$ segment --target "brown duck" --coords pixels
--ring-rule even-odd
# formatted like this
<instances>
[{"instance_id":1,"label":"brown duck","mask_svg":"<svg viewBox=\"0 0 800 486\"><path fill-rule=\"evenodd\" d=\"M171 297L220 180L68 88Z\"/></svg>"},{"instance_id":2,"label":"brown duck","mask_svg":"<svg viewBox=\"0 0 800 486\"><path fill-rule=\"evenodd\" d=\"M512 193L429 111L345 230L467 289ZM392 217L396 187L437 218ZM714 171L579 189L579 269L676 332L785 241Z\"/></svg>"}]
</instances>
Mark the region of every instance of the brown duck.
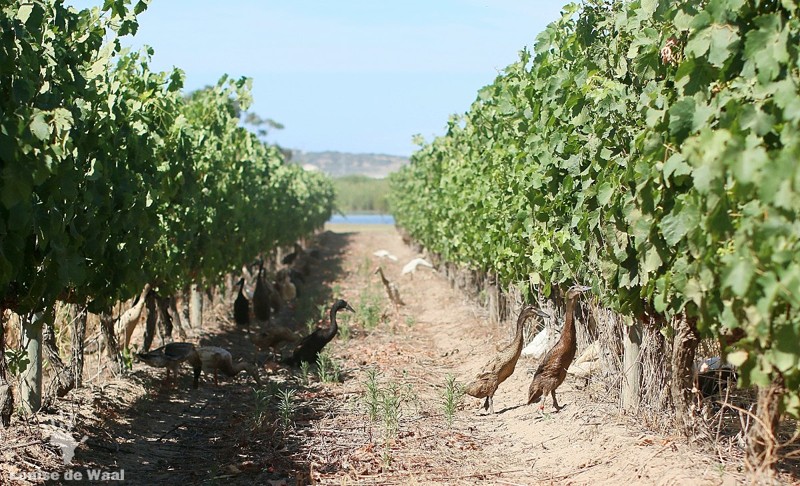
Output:
<instances>
[{"instance_id":1,"label":"brown duck","mask_svg":"<svg viewBox=\"0 0 800 486\"><path fill-rule=\"evenodd\" d=\"M557 402L555 391L564 381L569 367L575 356L577 344L576 340L574 318L574 309L578 297L585 291L590 289L591 287L577 285L570 288L567 293L567 300L564 327L560 339L555 345L544 357L535 373L534 378L529 388L528 404L537 403L541 400L540 410L544 410L544 402L541 398L549 392L552 397L554 407L558 412L561 408Z\"/></svg>"},{"instance_id":2,"label":"brown duck","mask_svg":"<svg viewBox=\"0 0 800 486\"><path fill-rule=\"evenodd\" d=\"M533 306L529 305L522 309L517 319L515 335L511 343L504 347L495 358L487 363L473 381L465 389L466 393L477 398L486 398L483 409L487 409L493 415L493 396L500 384L513 374L523 346L523 327L528 318L535 316L548 317L545 313Z\"/></svg>"},{"instance_id":3,"label":"brown duck","mask_svg":"<svg viewBox=\"0 0 800 486\"><path fill-rule=\"evenodd\" d=\"M163 383L170 384L170 372L173 372L173 380L177 378L179 366L185 361L195 352L195 345L185 342L172 342L156 349L145 353L136 353L137 359L153 367L166 368L166 377Z\"/></svg>"},{"instance_id":4,"label":"brown duck","mask_svg":"<svg viewBox=\"0 0 800 486\"><path fill-rule=\"evenodd\" d=\"M261 384L256 366L251 363L243 362L233 363L232 356L229 351L223 348L214 346L204 346L195 348L189 356L187 360L192 366L194 370L194 376L193 387L198 389L200 374L204 370L208 373L214 372L214 383L218 385L218 375L220 371L230 377L234 377L241 371L247 371L258 385Z\"/></svg>"},{"instance_id":5,"label":"brown duck","mask_svg":"<svg viewBox=\"0 0 800 486\"><path fill-rule=\"evenodd\" d=\"M378 266L374 272L374 273L379 275L386 290L387 294L395 309L396 312L399 306L403 306L407 304L400 298L399 290L395 283L388 280L385 276L382 267Z\"/></svg>"},{"instance_id":6,"label":"brown duck","mask_svg":"<svg viewBox=\"0 0 800 486\"><path fill-rule=\"evenodd\" d=\"M274 352L276 348L285 343L292 343L296 342L300 339L293 331L286 327L278 325L272 324L263 331L251 335L251 340L256 347L264 351Z\"/></svg>"},{"instance_id":7,"label":"brown duck","mask_svg":"<svg viewBox=\"0 0 800 486\"><path fill-rule=\"evenodd\" d=\"M263 260L259 262L259 267L252 299L253 308L254 314L257 320L263 322L269 322L271 313L270 293L264 280L264 266Z\"/></svg>"}]
</instances>

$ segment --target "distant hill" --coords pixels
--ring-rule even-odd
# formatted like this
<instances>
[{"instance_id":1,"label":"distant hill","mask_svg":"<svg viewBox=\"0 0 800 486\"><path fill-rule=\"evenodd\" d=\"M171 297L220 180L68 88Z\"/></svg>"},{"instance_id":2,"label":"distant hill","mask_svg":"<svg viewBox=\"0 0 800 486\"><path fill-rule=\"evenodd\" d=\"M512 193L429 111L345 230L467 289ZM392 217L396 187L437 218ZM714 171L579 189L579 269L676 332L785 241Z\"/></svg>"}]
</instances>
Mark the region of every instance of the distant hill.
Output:
<instances>
[{"instance_id":1,"label":"distant hill","mask_svg":"<svg viewBox=\"0 0 800 486\"><path fill-rule=\"evenodd\" d=\"M390 173L399 169L410 160L406 157L378 154L358 154L337 152L333 151L315 152L292 151L292 156L290 162L304 166L310 165L333 177L338 177L350 175L362 175L372 178L385 178Z\"/></svg>"}]
</instances>

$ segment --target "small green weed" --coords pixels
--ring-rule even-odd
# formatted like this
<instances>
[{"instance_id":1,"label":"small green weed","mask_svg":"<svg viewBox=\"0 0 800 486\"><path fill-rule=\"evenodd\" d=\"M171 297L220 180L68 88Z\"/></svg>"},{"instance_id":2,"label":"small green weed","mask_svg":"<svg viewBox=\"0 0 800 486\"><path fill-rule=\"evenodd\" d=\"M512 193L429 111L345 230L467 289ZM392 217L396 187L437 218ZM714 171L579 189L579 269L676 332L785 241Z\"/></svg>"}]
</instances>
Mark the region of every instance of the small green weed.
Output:
<instances>
[{"instance_id":1,"label":"small green weed","mask_svg":"<svg viewBox=\"0 0 800 486\"><path fill-rule=\"evenodd\" d=\"M340 382L341 365L326 352L323 352L318 355L317 361L318 375L321 382L326 383Z\"/></svg>"},{"instance_id":2,"label":"small green weed","mask_svg":"<svg viewBox=\"0 0 800 486\"><path fill-rule=\"evenodd\" d=\"M337 319L339 329L338 334L339 339L345 343L346 343L351 339L352 335L351 318L351 314L346 314Z\"/></svg>"},{"instance_id":3,"label":"small green weed","mask_svg":"<svg viewBox=\"0 0 800 486\"><path fill-rule=\"evenodd\" d=\"M381 295L371 288L367 287L362 291L357 309L357 318L365 329L370 331L378 327L381 322L382 314L382 300Z\"/></svg>"},{"instance_id":4,"label":"small green weed","mask_svg":"<svg viewBox=\"0 0 800 486\"><path fill-rule=\"evenodd\" d=\"M444 415L448 425L448 427L452 427L456 408L464 394L462 386L455 381L455 377L449 373L446 377L445 390L443 396Z\"/></svg>"},{"instance_id":5,"label":"small green weed","mask_svg":"<svg viewBox=\"0 0 800 486\"><path fill-rule=\"evenodd\" d=\"M25 371L30 363L26 349L6 349L5 352L6 361L10 372L14 375L19 375Z\"/></svg>"},{"instance_id":6,"label":"small green weed","mask_svg":"<svg viewBox=\"0 0 800 486\"><path fill-rule=\"evenodd\" d=\"M269 403L271 394L269 388L254 388L254 411L253 420L256 427L261 427L266 420L268 415Z\"/></svg>"},{"instance_id":7,"label":"small green weed","mask_svg":"<svg viewBox=\"0 0 800 486\"><path fill-rule=\"evenodd\" d=\"M293 424L292 420L296 411L295 394L296 393L294 389L283 389L279 394L278 412L282 426L286 429L290 428Z\"/></svg>"},{"instance_id":8,"label":"small green weed","mask_svg":"<svg viewBox=\"0 0 800 486\"><path fill-rule=\"evenodd\" d=\"M386 437L396 437L399 429L400 409L402 401L402 397L400 392L400 388L397 384L392 382L381 392L381 410L383 419L384 431Z\"/></svg>"},{"instance_id":9,"label":"small green weed","mask_svg":"<svg viewBox=\"0 0 800 486\"><path fill-rule=\"evenodd\" d=\"M310 383L310 363L306 361L302 361L300 364L300 368L302 381L304 386L308 386Z\"/></svg>"},{"instance_id":10,"label":"small green weed","mask_svg":"<svg viewBox=\"0 0 800 486\"><path fill-rule=\"evenodd\" d=\"M365 395L365 402L369 419L374 422L378 416L380 405L380 396L381 392L377 380L377 372L374 368L367 371L367 379L365 383L366 394Z\"/></svg>"}]
</instances>

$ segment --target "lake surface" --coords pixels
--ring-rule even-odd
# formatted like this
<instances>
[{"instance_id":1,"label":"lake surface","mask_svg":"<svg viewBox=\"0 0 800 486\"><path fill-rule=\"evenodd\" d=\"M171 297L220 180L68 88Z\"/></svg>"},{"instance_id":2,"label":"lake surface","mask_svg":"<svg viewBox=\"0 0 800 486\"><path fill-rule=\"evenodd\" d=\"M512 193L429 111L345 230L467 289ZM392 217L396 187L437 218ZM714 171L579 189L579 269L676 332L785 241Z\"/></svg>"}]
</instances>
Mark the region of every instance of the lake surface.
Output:
<instances>
[{"instance_id":1,"label":"lake surface","mask_svg":"<svg viewBox=\"0 0 800 486\"><path fill-rule=\"evenodd\" d=\"M328 222L332 224L380 224L388 224L393 225L395 221L393 216L389 214L350 214L346 215L334 214Z\"/></svg>"}]
</instances>

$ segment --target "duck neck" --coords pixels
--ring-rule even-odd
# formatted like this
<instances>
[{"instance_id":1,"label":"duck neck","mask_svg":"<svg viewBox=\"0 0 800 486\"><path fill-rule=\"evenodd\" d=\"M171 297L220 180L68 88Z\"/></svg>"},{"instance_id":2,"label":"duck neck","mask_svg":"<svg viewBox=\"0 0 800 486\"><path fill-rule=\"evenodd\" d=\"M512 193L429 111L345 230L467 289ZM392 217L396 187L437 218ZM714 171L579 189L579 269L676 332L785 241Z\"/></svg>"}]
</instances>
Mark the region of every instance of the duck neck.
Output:
<instances>
[{"instance_id":1,"label":"duck neck","mask_svg":"<svg viewBox=\"0 0 800 486\"><path fill-rule=\"evenodd\" d=\"M327 339L331 339L335 336L338 331L338 327L336 317L338 309L332 308L330 312L330 327L326 335Z\"/></svg>"},{"instance_id":2,"label":"duck neck","mask_svg":"<svg viewBox=\"0 0 800 486\"><path fill-rule=\"evenodd\" d=\"M231 377L236 376L241 369L239 369L239 366L244 363L238 363L234 366L231 361L223 360L219 366L219 370L223 372L226 375Z\"/></svg>"},{"instance_id":3,"label":"duck neck","mask_svg":"<svg viewBox=\"0 0 800 486\"><path fill-rule=\"evenodd\" d=\"M238 374L240 372L248 369L248 364L244 362L240 362L233 365L228 366L228 370L225 372L230 376L234 376Z\"/></svg>"},{"instance_id":4,"label":"duck neck","mask_svg":"<svg viewBox=\"0 0 800 486\"><path fill-rule=\"evenodd\" d=\"M575 335L574 310L578 296L571 297L567 301L565 316L565 323L562 335L561 340L565 342L574 342L576 338Z\"/></svg>"},{"instance_id":5,"label":"duck neck","mask_svg":"<svg viewBox=\"0 0 800 486\"><path fill-rule=\"evenodd\" d=\"M523 345L523 333L524 323L526 322L528 315L524 310L519 316L516 325L516 329L514 338L512 342L512 346L518 353L522 353L521 352Z\"/></svg>"}]
</instances>

